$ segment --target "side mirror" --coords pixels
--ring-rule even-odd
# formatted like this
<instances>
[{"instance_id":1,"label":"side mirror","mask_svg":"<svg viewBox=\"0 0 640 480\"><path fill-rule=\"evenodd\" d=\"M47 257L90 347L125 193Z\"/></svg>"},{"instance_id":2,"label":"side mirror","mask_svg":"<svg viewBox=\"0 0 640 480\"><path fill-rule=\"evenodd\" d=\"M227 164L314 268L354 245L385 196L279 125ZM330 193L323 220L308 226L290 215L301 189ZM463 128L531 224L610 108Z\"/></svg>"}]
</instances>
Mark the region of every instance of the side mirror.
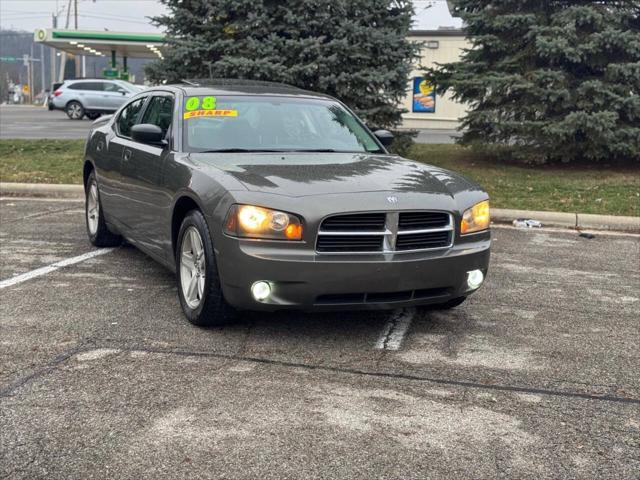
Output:
<instances>
[{"instance_id":1,"label":"side mirror","mask_svg":"<svg viewBox=\"0 0 640 480\"><path fill-rule=\"evenodd\" d=\"M379 140L382 145L386 147L390 146L393 142L394 138L394 135L389 131L380 129L373 132L374 136Z\"/></svg>"},{"instance_id":2,"label":"side mirror","mask_svg":"<svg viewBox=\"0 0 640 480\"><path fill-rule=\"evenodd\" d=\"M122 89L118 89L117 92L121 93L122 95L126 95L128 92L126 90Z\"/></svg>"},{"instance_id":3,"label":"side mirror","mask_svg":"<svg viewBox=\"0 0 640 480\"><path fill-rule=\"evenodd\" d=\"M148 144L163 145L164 143L164 136L161 128L153 124L136 124L131 129L131 136L133 140L142 143Z\"/></svg>"}]
</instances>

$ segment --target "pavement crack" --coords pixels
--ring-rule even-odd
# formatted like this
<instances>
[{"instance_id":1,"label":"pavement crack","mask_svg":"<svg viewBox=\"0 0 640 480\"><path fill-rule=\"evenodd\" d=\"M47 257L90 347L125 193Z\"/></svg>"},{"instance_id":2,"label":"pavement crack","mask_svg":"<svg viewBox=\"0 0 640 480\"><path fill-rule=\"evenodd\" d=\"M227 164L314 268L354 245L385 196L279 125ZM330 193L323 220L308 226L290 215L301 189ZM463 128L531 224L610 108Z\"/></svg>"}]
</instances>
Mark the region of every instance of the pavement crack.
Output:
<instances>
[{"instance_id":1,"label":"pavement crack","mask_svg":"<svg viewBox=\"0 0 640 480\"><path fill-rule=\"evenodd\" d=\"M85 345L79 345L54 357L51 361L47 362L44 366L25 376L8 384L8 385L0 389L0 398L9 397L16 390L33 380L41 377L52 371L60 365L65 362L74 355L89 350Z\"/></svg>"},{"instance_id":2,"label":"pavement crack","mask_svg":"<svg viewBox=\"0 0 640 480\"><path fill-rule=\"evenodd\" d=\"M627 404L640 405L640 398L624 397L615 395L556 390L551 389L501 384L488 384L471 381L400 373L394 372L374 371L352 368L280 360L261 357L256 357L209 352L138 347L130 347L114 345L108 345L101 348L115 348L128 352L139 351L148 353L169 354L208 358L224 359L251 362L260 364L327 372L385 379L395 379L416 382L431 383L473 389L520 393L534 394L559 397L611 402Z\"/></svg>"}]
</instances>

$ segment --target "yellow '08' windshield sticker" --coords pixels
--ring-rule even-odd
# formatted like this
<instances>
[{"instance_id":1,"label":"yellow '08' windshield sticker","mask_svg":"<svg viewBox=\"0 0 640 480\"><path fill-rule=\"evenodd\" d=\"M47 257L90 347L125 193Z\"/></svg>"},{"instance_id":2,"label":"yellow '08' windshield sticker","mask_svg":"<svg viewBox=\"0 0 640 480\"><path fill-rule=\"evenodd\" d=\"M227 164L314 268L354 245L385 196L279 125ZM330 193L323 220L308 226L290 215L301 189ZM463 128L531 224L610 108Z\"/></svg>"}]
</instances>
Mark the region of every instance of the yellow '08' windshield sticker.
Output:
<instances>
[{"instance_id":1,"label":"yellow '08' windshield sticker","mask_svg":"<svg viewBox=\"0 0 640 480\"><path fill-rule=\"evenodd\" d=\"M209 117L213 116L218 117L237 117L237 110L220 109L216 109L216 104L217 102L216 97L210 96L204 97L191 97L186 100L185 105L185 112L182 118L187 119L197 117Z\"/></svg>"}]
</instances>

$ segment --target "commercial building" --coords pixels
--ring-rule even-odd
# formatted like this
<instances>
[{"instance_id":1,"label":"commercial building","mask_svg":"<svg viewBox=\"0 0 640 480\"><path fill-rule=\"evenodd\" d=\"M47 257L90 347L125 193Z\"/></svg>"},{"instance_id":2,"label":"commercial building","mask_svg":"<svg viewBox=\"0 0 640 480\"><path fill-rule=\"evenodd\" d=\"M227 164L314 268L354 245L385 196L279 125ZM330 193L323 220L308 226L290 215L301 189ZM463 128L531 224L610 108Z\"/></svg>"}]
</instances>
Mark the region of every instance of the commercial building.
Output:
<instances>
[{"instance_id":1,"label":"commercial building","mask_svg":"<svg viewBox=\"0 0 640 480\"><path fill-rule=\"evenodd\" d=\"M438 30L415 30L411 32L410 40L421 44L420 60L416 64L409 80L408 93L401 106L408 111L403 116L402 128L413 129L438 129L451 130L457 128L459 124L459 118L465 114L465 106L452 99L450 94L442 95L436 94L434 88L422 79L426 68L436 66L436 64L453 62L459 59L463 49L471 47L469 43L465 38L464 33L461 29L442 29Z\"/></svg>"}]
</instances>

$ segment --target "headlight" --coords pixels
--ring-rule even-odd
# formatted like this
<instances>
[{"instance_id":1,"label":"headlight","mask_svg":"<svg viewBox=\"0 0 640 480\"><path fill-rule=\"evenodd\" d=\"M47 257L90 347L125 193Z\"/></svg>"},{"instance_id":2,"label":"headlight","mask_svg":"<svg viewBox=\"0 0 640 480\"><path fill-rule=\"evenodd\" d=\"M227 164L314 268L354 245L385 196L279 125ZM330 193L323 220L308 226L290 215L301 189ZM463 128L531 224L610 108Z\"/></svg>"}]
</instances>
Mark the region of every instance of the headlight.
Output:
<instances>
[{"instance_id":1,"label":"headlight","mask_svg":"<svg viewBox=\"0 0 640 480\"><path fill-rule=\"evenodd\" d=\"M489 202L488 200L479 203L468 209L463 214L461 225L461 234L465 234L482 231L488 229L490 224Z\"/></svg>"},{"instance_id":2,"label":"headlight","mask_svg":"<svg viewBox=\"0 0 640 480\"><path fill-rule=\"evenodd\" d=\"M302 227L301 220L296 216L292 214L260 207L249 205L233 205L230 209L225 220L224 226L224 230L227 234L240 237L285 240L301 240L302 236Z\"/></svg>"}]
</instances>

